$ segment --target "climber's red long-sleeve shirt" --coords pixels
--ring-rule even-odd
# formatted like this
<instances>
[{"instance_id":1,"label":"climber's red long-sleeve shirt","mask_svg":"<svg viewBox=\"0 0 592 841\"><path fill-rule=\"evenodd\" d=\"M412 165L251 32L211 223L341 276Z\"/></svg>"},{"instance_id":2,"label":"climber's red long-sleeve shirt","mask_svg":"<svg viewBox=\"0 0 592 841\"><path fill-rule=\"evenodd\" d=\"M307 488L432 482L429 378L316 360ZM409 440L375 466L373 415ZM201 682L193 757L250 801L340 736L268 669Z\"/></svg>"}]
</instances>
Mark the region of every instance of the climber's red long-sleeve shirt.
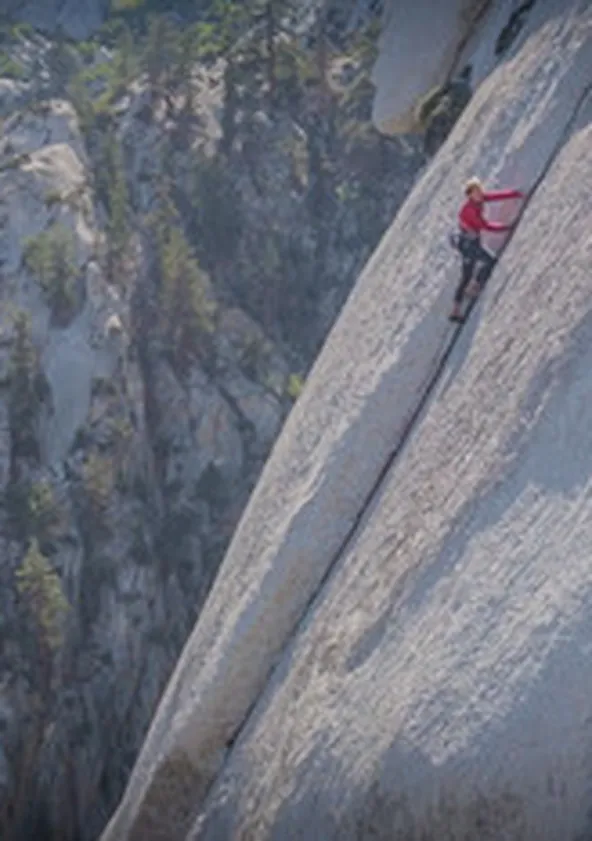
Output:
<instances>
[{"instance_id":1,"label":"climber's red long-sleeve shirt","mask_svg":"<svg viewBox=\"0 0 592 841\"><path fill-rule=\"evenodd\" d=\"M487 221L483 215L483 204L480 204L469 198L460 210L458 218L461 230L474 233L478 233L482 231L502 232L510 230L511 226ZM523 193L515 189L509 189L505 190L488 192L484 194L484 203L494 201L498 201L515 198L523 198Z\"/></svg>"}]
</instances>

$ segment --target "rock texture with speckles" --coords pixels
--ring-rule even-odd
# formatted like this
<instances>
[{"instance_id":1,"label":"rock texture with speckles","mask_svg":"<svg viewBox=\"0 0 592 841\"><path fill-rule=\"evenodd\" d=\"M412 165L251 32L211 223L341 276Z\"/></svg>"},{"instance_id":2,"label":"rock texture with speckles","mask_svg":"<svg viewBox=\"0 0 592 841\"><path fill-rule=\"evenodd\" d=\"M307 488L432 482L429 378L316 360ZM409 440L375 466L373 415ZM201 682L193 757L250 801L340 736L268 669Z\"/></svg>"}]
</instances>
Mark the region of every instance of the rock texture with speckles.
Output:
<instances>
[{"instance_id":1,"label":"rock texture with speckles","mask_svg":"<svg viewBox=\"0 0 592 841\"><path fill-rule=\"evenodd\" d=\"M348 549L254 714L189 841L255 838L264 841L312 837L331 841L486 838L554 841L583 837L590 801L592 721L590 717L592 614L590 607L589 550L592 539L592 438L588 399L592 346L592 294L588 280L592 248L584 208L592 184L591 125L575 130L532 202L496 276L498 290L487 295L482 309L455 347L432 404L408 449L390 474L363 531ZM536 259L529 248L544 230ZM588 100L586 119L592 118L592 100Z\"/></svg>"},{"instance_id":2,"label":"rock texture with speckles","mask_svg":"<svg viewBox=\"0 0 592 841\"><path fill-rule=\"evenodd\" d=\"M521 47L485 80L434 162L422 177L368 264L315 365L305 390L288 420L240 523L214 588L160 704L120 807L102 841L175 841L186 837L191 817L203 812L190 841L403 839L425 829L425 838L442 838L435 827L450 826L448 839L470 836L482 822L497 839L571 838L585 816L589 780L585 754L591 675L581 646L592 632L586 610L588 481L585 457L571 449L577 440L588 453L589 425L585 404L591 298L588 204L592 177L589 90L592 77L592 9L588 2L550 0L533 11ZM531 200L481 303L449 356L455 332L446 319L458 267L447 241L464 179L477 171L492 186L514 185L532 191ZM171 784L169 758L185 758L183 784L175 777L176 810L162 813L160 792ZM497 251L504 241L498 234L486 242ZM517 211L501 207L497 219Z\"/></svg>"}]
</instances>

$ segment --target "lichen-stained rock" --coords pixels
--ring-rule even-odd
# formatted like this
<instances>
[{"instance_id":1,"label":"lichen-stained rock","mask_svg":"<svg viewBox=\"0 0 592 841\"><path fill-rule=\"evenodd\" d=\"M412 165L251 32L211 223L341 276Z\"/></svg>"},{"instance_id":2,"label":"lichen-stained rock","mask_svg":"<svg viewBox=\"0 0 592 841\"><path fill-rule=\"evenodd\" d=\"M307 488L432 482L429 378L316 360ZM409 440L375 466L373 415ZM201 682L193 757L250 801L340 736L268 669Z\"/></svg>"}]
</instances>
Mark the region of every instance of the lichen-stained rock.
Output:
<instances>
[{"instance_id":1,"label":"lichen-stained rock","mask_svg":"<svg viewBox=\"0 0 592 841\"><path fill-rule=\"evenodd\" d=\"M224 392L240 416L254 432L253 438L254 450L260 456L265 457L276 438L283 419L281 399L286 390L289 372L286 362L274 349L273 345L266 337L261 327L237 307L225 311L221 318L217 335L219 379Z\"/></svg>"},{"instance_id":2,"label":"lichen-stained rock","mask_svg":"<svg viewBox=\"0 0 592 841\"><path fill-rule=\"evenodd\" d=\"M27 109L15 112L5 123L0 147L0 151L3 156L2 169L9 168L11 160L17 162L30 153L37 152L43 147L49 147L59 144L66 144L82 164L87 160L75 110L69 102L57 98L33 104Z\"/></svg>"},{"instance_id":3,"label":"lichen-stained rock","mask_svg":"<svg viewBox=\"0 0 592 841\"><path fill-rule=\"evenodd\" d=\"M151 206L162 169L163 155L171 155L182 170L186 179L192 179L191 169L192 157L186 155L186 149L180 150L170 143L170 137L177 128L171 109L171 101L155 100L149 87L136 81L118 106L121 118L118 130L119 139L125 152L127 169L134 199L140 210L149 210ZM224 90L219 71L194 70L190 79L195 103L193 115L194 126L199 126L199 131L192 130L189 137L192 152L211 156L221 135L220 114L223 108ZM174 107L180 107L181 102L173 101Z\"/></svg>"},{"instance_id":4,"label":"lichen-stained rock","mask_svg":"<svg viewBox=\"0 0 592 841\"><path fill-rule=\"evenodd\" d=\"M509 184L529 189L538 185L565 139L592 77L591 14L589 3L554 1L541 7L530 17L523 47L481 86L428 171L423 175L365 269L313 369L303 392L281 433L243 517L207 603L166 690L120 807L103 835L103 841L180 839L222 766L228 749L266 684L266 680L365 508L383 468L401 443L430 383L438 373L453 330L446 319L459 266L446 241L462 196L463 179L477 172L493 186ZM547 216L533 212L519 254L520 272L533 260L528 278L539 290L520 317L536 313L541 294L536 279L548 262L537 257L549 225L559 225L553 207ZM377 530L376 543L351 574L372 589L371 559L398 540L396 532ZM342 658L340 638L349 618L355 624L356 607L351 603L323 658L313 657L312 671L328 669ZM481 413L483 400L468 393L454 418L459 434ZM356 775L355 745L362 751L365 721L354 717L353 706L342 726L352 725L351 774ZM446 438L438 438L437 452L444 458L455 454L455 427L452 421ZM406 503L415 504L439 478L434 468ZM161 816L163 790L176 802L176 821ZM431 519L414 518L415 541L431 535ZM307 838L311 827L323 838L326 824L321 801L318 822L299 827ZM465 496L454 470L445 487L454 500ZM498 296L505 284L502 267L491 279L489 295ZM304 733L317 714L311 701L297 725ZM331 753L321 735L315 749L324 768ZM258 759L253 778L265 785L267 763ZM217 819L211 825L211 838L228 838ZM387 599L390 590L381 579L376 586L380 599ZM283 781L273 776L274 795L281 799ZM169 779L172 757L182 772ZM577 189L572 202L582 208L582 193ZM370 696L364 706L369 716L375 715ZM517 319L510 335L520 336L521 324ZM501 245L499 236L487 239L494 249ZM290 837L286 822L276 837ZM443 631L436 623L431 631L436 639ZM502 324L492 320L491 330L498 334ZM556 248L569 247L569 233ZM267 838L261 827L251 837ZM344 781L349 773L345 766L338 771ZM236 828L235 839L250 836ZM389 702L397 682L389 682ZM377 624L376 638L380 640L383 625ZM262 828L268 817L261 811ZM306 686L306 670L299 676Z\"/></svg>"},{"instance_id":5,"label":"lichen-stained rock","mask_svg":"<svg viewBox=\"0 0 592 841\"><path fill-rule=\"evenodd\" d=\"M0 116L5 117L13 112L22 105L26 97L28 86L27 84L19 81L4 78L0 78Z\"/></svg>"},{"instance_id":6,"label":"lichen-stained rock","mask_svg":"<svg viewBox=\"0 0 592 841\"><path fill-rule=\"evenodd\" d=\"M221 386L232 402L240 416L250 427L254 431L255 447L259 455L266 454L277 436L282 420L281 406L275 395L268 389L248 379L239 373L235 373L221 380Z\"/></svg>"},{"instance_id":7,"label":"lichen-stained rock","mask_svg":"<svg viewBox=\"0 0 592 841\"><path fill-rule=\"evenodd\" d=\"M196 493L199 484L208 469L214 470L220 477L222 481L230 486L237 481L242 471L244 459L243 445L238 429L238 419L228 404L197 365L191 372L186 387L181 386L170 366L161 361L153 370L154 401L157 408L158 421L155 425L155 434L167 453L164 474L165 487L172 491L175 487L184 489L190 497Z\"/></svg>"},{"instance_id":8,"label":"lichen-stained rock","mask_svg":"<svg viewBox=\"0 0 592 841\"><path fill-rule=\"evenodd\" d=\"M458 339L438 392L407 450L394 468L358 536L345 553L256 708L188 841L288 841L302 837L331 841L486 838L514 841L573 841L589 830L592 721L590 716L592 617L589 567L592 538L592 416L588 398L592 360L592 290L588 279L592 252L587 208L592 187L592 91L567 141L528 208L482 307L481 317Z\"/></svg>"}]
</instances>

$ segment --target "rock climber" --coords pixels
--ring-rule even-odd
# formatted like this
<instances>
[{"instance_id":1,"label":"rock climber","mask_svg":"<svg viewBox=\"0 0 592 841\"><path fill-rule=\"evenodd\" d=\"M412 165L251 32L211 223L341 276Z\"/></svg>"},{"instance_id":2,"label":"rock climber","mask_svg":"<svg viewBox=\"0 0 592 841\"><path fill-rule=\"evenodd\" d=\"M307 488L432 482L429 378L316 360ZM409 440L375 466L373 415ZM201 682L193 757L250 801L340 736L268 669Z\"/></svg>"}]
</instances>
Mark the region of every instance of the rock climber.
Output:
<instances>
[{"instance_id":1,"label":"rock climber","mask_svg":"<svg viewBox=\"0 0 592 841\"><path fill-rule=\"evenodd\" d=\"M466 199L458 215L459 232L453 236L453 243L462 255L462 275L454 296L454 306L449 318L453 321L462 323L464 318L461 312L461 305L465 294L472 298L476 297L490 274L497 259L481 245L481 231L489 231L499 233L511 230L512 226L487 221L483 215L484 203L525 197L521 190L513 189L486 192L480 179L473 177L466 183L464 192ZM475 277L473 275L478 266L479 267Z\"/></svg>"}]
</instances>

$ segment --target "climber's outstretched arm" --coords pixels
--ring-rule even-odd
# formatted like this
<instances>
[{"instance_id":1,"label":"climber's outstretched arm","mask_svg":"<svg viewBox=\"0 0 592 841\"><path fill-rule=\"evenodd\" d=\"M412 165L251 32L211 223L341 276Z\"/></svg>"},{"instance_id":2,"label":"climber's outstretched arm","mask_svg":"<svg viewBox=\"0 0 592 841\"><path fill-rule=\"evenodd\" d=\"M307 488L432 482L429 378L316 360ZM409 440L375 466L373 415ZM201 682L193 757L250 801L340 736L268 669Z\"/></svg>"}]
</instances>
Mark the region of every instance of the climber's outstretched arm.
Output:
<instances>
[{"instance_id":1,"label":"climber's outstretched arm","mask_svg":"<svg viewBox=\"0 0 592 841\"><path fill-rule=\"evenodd\" d=\"M491 191L485 192L483 195L484 201L488 202L497 201L519 198L524 198L525 194L521 191L517 189L504 189L506 190Z\"/></svg>"}]
</instances>

